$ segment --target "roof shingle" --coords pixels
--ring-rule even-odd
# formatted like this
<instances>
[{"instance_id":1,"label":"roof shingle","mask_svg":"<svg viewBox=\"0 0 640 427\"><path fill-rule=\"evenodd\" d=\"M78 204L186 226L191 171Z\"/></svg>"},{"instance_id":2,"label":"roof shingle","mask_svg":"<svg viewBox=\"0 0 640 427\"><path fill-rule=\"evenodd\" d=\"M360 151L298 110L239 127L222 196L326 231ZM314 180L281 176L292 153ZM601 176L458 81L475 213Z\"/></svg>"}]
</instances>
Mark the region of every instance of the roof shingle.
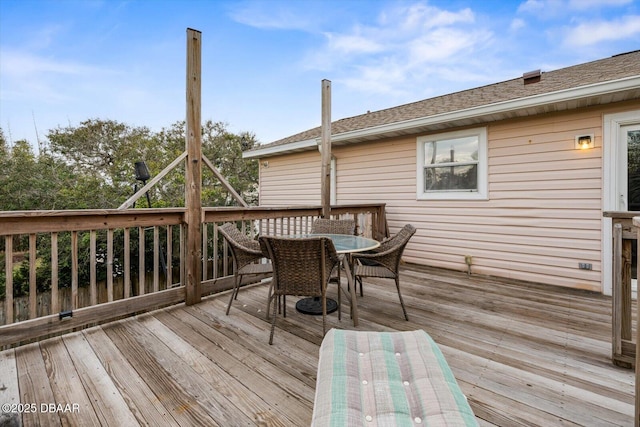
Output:
<instances>
[{"instance_id":1,"label":"roof shingle","mask_svg":"<svg viewBox=\"0 0 640 427\"><path fill-rule=\"evenodd\" d=\"M523 77L427 99L386 109L370 112L360 115L341 119L331 123L332 135L441 114L487 105L596 84L640 75L640 49L607 58L547 72L542 72L540 82L524 85ZM321 127L319 126L267 144L263 144L250 151L280 145L320 138Z\"/></svg>"}]
</instances>

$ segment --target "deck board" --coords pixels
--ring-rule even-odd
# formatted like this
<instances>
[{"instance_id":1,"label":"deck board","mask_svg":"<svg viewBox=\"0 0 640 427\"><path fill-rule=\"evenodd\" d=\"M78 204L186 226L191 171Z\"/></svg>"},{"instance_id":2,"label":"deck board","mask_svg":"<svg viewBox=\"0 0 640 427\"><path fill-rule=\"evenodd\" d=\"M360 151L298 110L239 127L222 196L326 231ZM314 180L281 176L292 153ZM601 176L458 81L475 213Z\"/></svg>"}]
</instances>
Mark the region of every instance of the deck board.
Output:
<instances>
[{"instance_id":1,"label":"deck board","mask_svg":"<svg viewBox=\"0 0 640 427\"><path fill-rule=\"evenodd\" d=\"M74 404L69 412L65 411L59 413L63 425L81 424L84 426L101 426L100 421L93 408L92 403L83 387L79 387L80 381L79 377L67 348L62 340L49 340L41 343L40 348L46 368L49 383L51 386L53 394L56 398L56 403L61 405Z\"/></svg>"},{"instance_id":2,"label":"deck board","mask_svg":"<svg viewBox=\"0 0 640 427\"><path fill-rule=\"evenodd\" d=\"M127 358L101 328L92 328L84 334L99 359L127 402L137 420L142 423L146 422L150 425L177 426L178 422L165 407L146 382L133 367Z\"/></svg>"},{"instance_id":3,"label":"deck board","mask_svg":"<svg viewBox=\"0 0 640 427\"><path fill-rule=\"evenodd\" d=\"M7 350L9 351L0 352L0 404L5 404L14 405L20 403L21 399L20 398L18 382L18 374L14 350ZM10 425L11 418L16 418L18 414L0 412L0 425L3 425L3 422Z\"/></svg>"},{"instance_id":4,"label":"deck board","mask_svg":"<svg viewBox=\"0 0 640 427\"><path fill-rule=\"evenodd\" d=\"M35 342L16 349L16 359L19 393L20 391L20 403L25 404L25 409L23 413L23 423L26 425L39 425L54 426L61 425L60 417L58 413L49 411L39 411L41 403L56 403L46 370L39 343Z\"/></svg>"},{"instance_id":5,"label":"deck board","mask_svg":"<svg viewBox=\"0 0 640 427\"><path fill-rule=\"evenodd\" d=\"M278 316L273 347L268 344L270 324L265 318L267 284L242 288L229 316L225 315L228 293L210 297L193 306L179 305L5 351L0 353L0 398L39 403L78 403L81 414L53 413L22 414L24 424L65 425L257 425L274 426L309 425L312 414L319 346L322 340L322 317L308 316L295 312L295 297L287 299L287 319ZM633 426L634 406L634 371L614 366L611 360L611 298L586 292L423 267L405 266L402 271L401 286L410 321L404 321L393 282L376 279L365 280L364 297L359 299L360 326L354 328L345 302L340 322L336 313L327 316L328 327L383 331L425 329L439 345L469 402L481 426ZM337 296L335 286L330 289L330 296Z\"/></svg>"}]
</instances>

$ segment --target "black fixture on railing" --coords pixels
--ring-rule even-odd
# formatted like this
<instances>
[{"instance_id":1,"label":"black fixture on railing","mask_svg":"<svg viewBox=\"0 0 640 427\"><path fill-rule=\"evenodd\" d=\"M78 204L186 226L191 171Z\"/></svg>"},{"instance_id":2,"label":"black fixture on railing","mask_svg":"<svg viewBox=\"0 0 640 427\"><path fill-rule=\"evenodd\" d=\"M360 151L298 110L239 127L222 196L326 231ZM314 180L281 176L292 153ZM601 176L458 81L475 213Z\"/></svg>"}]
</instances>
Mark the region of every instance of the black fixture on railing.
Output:
<instances>
[{"instance_id":1,"label":"black fixture on railing","mask_svg":"<svg viewBox=\"0 0 640 427\"><path fill-rule=\"evenodd\" d=\"M142 181L144 187L150 178L150 174L146 164L144 161L136 161L135 164L135 175L136 181ZM162 269L165 275L165 277L167 273L167 269L164 251L161 247L160 249L160 261ZM149 192L148 191L145 193L148 204L148 207L151 208L151 204ZM137 182L134 186L134 192L138 193ZM133 208L135 208L135 201L133 204Z\"/></svg>"},{"instance_id":2,"label":"black fixture on railing","mask_svg":"<svg viewBox=\"0 0 640 427\"><path fill-rule=\"evenodd\" d=\"M150 174L146 164L144 161L136 161L135 164L135 177L137 181L142 181L143 185L146 185L146 181L150 179ZM147 190L146 195L149 209L151 205L149 193ZM138 189L137 186L137 182L134 186L136 194ZM135 201L133 206L135 209Z\"/></svg>"},{"instance_id":3,"label":"black fixture on railing","mask_svg":"<svg viewBox=\"0 0 640 427\"><path fill-rule=\"evenodd\" d=\"M63 311L59 312L59 320L68 320L72 318L73 316L73 311L71 310L66 310L68 311Z\"/></svg>"},{"instance_id":4,"label":"black fixture on railing","mask_svg":"<svg viewBox=\"0 0 640 427\"><path fill-rule=\"evenodd\" d=\"M150 178L150 174L147 167L145 162L143 161L137 161L139 162L135 162L135 172L136 180L139 180L145 182Z\"/></svg>"}]
</instances>

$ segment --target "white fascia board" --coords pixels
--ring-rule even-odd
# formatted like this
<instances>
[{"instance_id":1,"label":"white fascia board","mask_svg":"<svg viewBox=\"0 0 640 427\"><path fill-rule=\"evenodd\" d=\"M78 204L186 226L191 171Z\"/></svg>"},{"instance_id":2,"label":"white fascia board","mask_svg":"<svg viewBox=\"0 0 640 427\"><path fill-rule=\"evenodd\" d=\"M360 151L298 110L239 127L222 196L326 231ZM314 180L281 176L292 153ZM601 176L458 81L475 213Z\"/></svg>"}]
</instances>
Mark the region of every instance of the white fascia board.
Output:
<instances>
[{"instance_id":1,"label":"white fascia board","mask_svg":"<svg viewBox=\"0 0 640 427\"><path fill-rule=\"evenodd\" d=\"M309 140L299 141L291 143L272 146L261 148L256 149L249 152L243 152L242 157L248 159L265 157L285 152L289 152L293 151L302 150L312 147L316 147L317 143L315 139L311 139Z\"/></svg>"},{"instance_id":2,"label":"white fascia board","mask_svg":"<svg viewBox=\"0 0 640 427\"><path fill-rule=\"evenodd\" d=\"M414 128L427 126L460 120L518 110L574 100L589 97L609 94L632 89L640 89L640 76L633 76L620 79L553 92L547 93L490 104L398 122L341 133L332 136L330 141L335 142L347 141L356 138L368 137L389 132L404 131ZM243 153L243 158L257 158L299 150L313 148L317 149L319 138L274 146Z\"/></svg>"}]
</instances>

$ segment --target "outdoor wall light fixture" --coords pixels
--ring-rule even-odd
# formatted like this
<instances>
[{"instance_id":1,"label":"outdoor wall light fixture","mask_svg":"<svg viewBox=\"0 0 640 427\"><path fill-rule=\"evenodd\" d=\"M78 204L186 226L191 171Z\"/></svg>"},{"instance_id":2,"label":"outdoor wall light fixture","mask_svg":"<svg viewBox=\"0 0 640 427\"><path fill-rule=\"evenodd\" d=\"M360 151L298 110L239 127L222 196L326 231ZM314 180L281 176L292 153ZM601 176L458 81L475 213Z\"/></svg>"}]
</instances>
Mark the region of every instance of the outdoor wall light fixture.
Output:
<instances>
[{"instance_id":1,"label":"outdoor wall light fixture","mask_svg":"<svg viewBox=\"0 0 640 427\"><path fill-rule=\"evenodd\" d=\"M575 149L583 150L590 149L595 147L594 136L595 135L579 135L575 137Z\"/></svg>"}]
</instances>

